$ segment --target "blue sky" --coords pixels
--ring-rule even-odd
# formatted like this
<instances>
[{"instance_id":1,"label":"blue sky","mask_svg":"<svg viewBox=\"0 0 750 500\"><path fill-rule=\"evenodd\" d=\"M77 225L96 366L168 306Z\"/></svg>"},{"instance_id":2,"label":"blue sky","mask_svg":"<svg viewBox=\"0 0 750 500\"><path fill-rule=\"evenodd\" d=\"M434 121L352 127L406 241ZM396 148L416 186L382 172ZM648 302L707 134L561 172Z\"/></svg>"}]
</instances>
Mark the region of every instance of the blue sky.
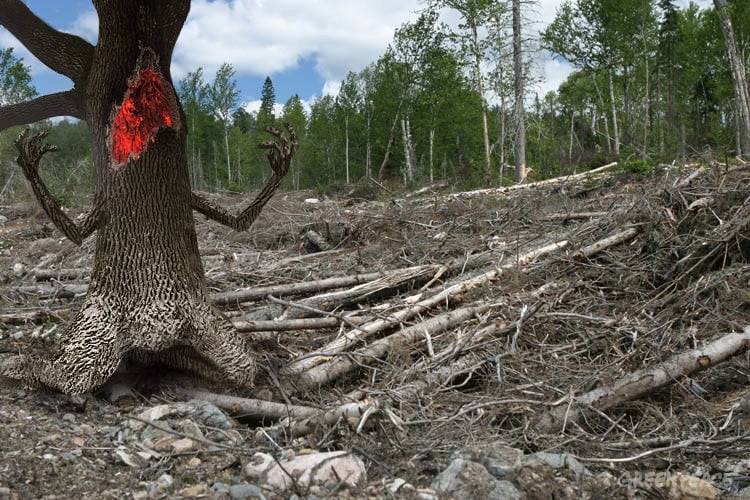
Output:
<instances>
[{"instance_id":1,"label":"blue sky","mask_svg":"<svg viewBox=\"0 0 750 500\"><path fill-rule=\"evenodd\" d=\"M173 79L178 80L201 66L207 80L211 80L217 68L226 61L234 65L242 103L250 111L258 108L262 83L267 75L271 77L275 88L277 101L280 105L297 93L307 103L326 93L336 93L340 82L348 71L358 71L383 54L397 27L416 18L416 12L422 5L420 0L192 0L191 11L175 50L172 69ZM30 9L55 28L81 36L95 44L98 20L90 0L25 0ZM4 29L0 27L0 47L14 47L15 53L31 66L34 86L43 94L68 89L72 83L47 69L32 56ZM569 74L571 67L565 62L540 52L536 57L536 71L543 79L536 89L541 95L558 86ZM541 30L551 21L561 0L538 0L530 16L534 21L531 29ZM711 0L699 0L699 4L706 6Z\"/></svg>"}]
</instances>

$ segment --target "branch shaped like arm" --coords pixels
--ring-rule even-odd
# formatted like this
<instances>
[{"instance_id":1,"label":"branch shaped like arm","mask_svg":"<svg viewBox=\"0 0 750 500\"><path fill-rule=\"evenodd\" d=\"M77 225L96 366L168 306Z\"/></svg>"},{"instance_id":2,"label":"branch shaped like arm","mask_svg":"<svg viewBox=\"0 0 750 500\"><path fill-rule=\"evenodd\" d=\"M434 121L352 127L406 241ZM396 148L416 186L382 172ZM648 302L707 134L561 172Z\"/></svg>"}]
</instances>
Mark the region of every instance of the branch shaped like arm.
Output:
<instances>
[{"instance_id":1,"label":"branch shaped like arm","mask_svg":"<svg viewBox=\"0 0 750 500\"><path fill-rule=\"evenodd\" d=\"M0 130L19 125L23 125L59 116L70 116L81 119L85 119L83 108L77 102L75 90L70 90L63 92L41 96L37 98L0 108Z\"/></svg>"},{"instance_id":2,"label":"branch shaped like arm","mask_svg":"<svg viewBox=\"0 0 750 500\"><path fill-rule=\"evenodd\" d=\"M288 140L280 130L270 127L265 129L278 139L262 143L257 147L269 150L267 156L273 172L271 179L251 203L238 215L231 214L228 210L195 193L192 194L192 208L200 213L213 220L229 227L237 231L245 231L252 225L265 205L270 199L278 188L283 178L289 170L292 159L298 148L298 141L296 133L289 124L285 124L289 134Z\"/></svg>"},{"instance_id":3,"label":"branch shaped like arm","mask_svg":"<svg viewBox=\"0 0 750 500\"><path fill-rule=\"evenodd\" d=\"M87 214L79 227L62 210L59 203L53 197L39 175L39 162L44 154L51 151L56 151L58 147L41 142L49 133L45 131L30 137L28 127L18 137L14 142L19 154L17 161L43 209L58 229L70 240L77 245L81 245L83 240L91 234L99 225L102 219L103 210L100 203L96 202L91 211Z\"/></svg>"}]
</instances>

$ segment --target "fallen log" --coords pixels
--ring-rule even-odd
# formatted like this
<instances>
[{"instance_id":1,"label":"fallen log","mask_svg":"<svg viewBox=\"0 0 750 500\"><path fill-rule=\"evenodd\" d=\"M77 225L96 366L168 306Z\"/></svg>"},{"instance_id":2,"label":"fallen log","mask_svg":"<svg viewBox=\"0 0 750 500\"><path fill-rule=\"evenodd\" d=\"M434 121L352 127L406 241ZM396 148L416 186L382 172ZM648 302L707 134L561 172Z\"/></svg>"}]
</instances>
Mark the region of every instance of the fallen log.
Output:
<instances>
[{"instance_id":1,"label":"fallen log","mask_svg":"<svg viewBox=\"0 0 750 500\"><path fill-rule=\"evenodd\" d=\"M308 318L281 320L244 320L240 317L232 319L232 323L238 332L264 332L285 331L322 329L339 327L344 322L340 319L335 317ZM369 319L361 316L345 316L346 322L358 325L363 323Z\"/></svg>"},{"instance_id":2,"label":"fallen log","mask_svg":"<svg viewBox=\"0 0 750 500\"><path fill-rule=\"evenodd\" d=\"M568 423L579 423L589 409L605 411L625 402L639 398L654 390L675 382L694 373L705 370L747 350L750 346L750 326L746 326L743 333L730 333L708 344L702 348L675 355L656 366L636 371L619 379L610 385L597 388L579 396L557 402L552 409L537 420L535 427L541 433L552 433L565 430Z\"/></svg>"},{"instance_id":3,"label":"fallen log","mask_svg":"<svg viewBox=\"0 0 750 500\"><path fill-rule=\"evenodd\" d=\"M560 241L535 249L520 256L513 262L492 269L475 277L460 282L438 293L426 291L410 297L405 300L409 305L387 317L374 320L344 333L324 347L285 367L284 372L291 374L301 374L307 370L325 361L333 354L339 353L356 344L362 342L374 334L397 326L421 313L440 305L451 301L455 303L460 301L459 297L481 285L497 279L505 272L511 269L524 266L538 258L559 250L567 246L568 241ZM314 375L310 380L315 380L318 375Z\"/></svg>"},{"instance_id":4,"label":"fallen log","mask_svg":"<svg viewBox=\"0 0 750 500\"><path fill-rule=\"evenodd\" d=\"M539 187L560 185L573 181L582 180L597 175L618 165L616 161L601 167L577 174L574 174L541 181L524 184L518 184L511 186L476 190L457 193L450 195L455 198L471 198L483 196L493 196L524 189L531 189Z\"/></svg>"}]
</instances>

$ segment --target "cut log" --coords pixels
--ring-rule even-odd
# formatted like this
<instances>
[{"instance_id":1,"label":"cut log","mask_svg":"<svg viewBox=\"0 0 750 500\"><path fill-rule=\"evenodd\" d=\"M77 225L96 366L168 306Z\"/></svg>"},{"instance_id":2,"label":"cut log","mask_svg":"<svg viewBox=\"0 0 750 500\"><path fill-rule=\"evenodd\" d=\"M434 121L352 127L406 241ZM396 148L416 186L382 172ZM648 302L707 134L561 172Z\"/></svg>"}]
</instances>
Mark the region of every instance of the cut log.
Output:
<instances>
[{"instance_id":1,"label":"cut log","mask_svg":"<svg viewBox=\"0 0 750 500\"><path fill-rule=\"evenodd\" d=\"M515 261L493 269L470 279L464 280L438 293L432 295L427 291L408 298L406 302L411 304L385 318L380 318L364 324L355 329L346 332L324 347L287 366L285 372L291 374L301 374L307 370L325 361L333 354L339 353L354 345L362 342L374 334L390 328L395 327L419 314L443 304L461 302L460 297L476 287L497 279L507 270L524 266L538 258L553 253L567 246L568 241L560 241L538 248L519 256ZM318 379L323 380L317 375L312 375L309 382L314 385ZM308 381L302 384L307 385Z\"/></svg>"},{"instance_id":2,"label":"cut log","mask_svg":"<svg viewBox=\"0 0 750 500\"><path fill-rule=\"evenodd\" d=\"M535 426L538 431L548 433L564 430L568 422L578 423L589 408L601 411L605 411L625 402L639 398L654 390L677 381L684 377L709 368L747 350L750 346L750 326L746 326L743 333L731 333L708 344L704 347L673 356L656 366L636 371L618 380L610 385L598 388L569 400L563 401L539 418Z\"/></svg>"},{"instance_id":3,"label":"cut log","mask_svg":"<svg viewBox=\"0 0 750 500\"><path fill-rule=\"evenodd\" d=\"M524 189L531 189L548 186L555 186L589 178L602 173L618 165L617 161L608 164L586 172L535 182L524 184L518 184L511 186L476 190L452 194L451 196L455 198L473 198L485 196L494 196Z\"/></svg>"},{"instance_id":4,"label":"cut log","mask_svg":"<svg viewBox=\"0 0 750 500\"><path fill-rule=\"evenodd\" d=\"M286 320L243 320L242 317L232 319L232 323L238 332L264 332L304 330L309 330L339 327L344 322L340 319L335 317L311 318L307 318ZM347 322L357 325L364 323L368 319L362 316L345 316Z\"/></svg>"}]
</instances>

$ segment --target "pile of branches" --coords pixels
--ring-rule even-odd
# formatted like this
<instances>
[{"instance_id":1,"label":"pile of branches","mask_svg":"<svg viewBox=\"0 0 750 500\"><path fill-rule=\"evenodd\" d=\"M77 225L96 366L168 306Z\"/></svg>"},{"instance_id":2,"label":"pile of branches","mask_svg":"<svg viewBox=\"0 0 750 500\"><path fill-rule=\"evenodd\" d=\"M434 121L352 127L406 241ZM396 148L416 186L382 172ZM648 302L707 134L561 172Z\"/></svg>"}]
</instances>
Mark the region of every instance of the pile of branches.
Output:
<instances>
[{"instance_id":1,"label":"pile of branches","mask_svg":"<svg viewBox=\"0 0 750 500\"><path fill-rule=\"evenodd\" d=\"M377 202L329 201L309 205L293 199L275 202L246 238L237 237L203 257L215 302L258 347L264 369L257 384L266 391L230 395L199 387L179 389L185 396L208 400L256 423L259 439L283 445L305 437L313 447L331 446L340 439L362 440L374 461L385 465L393 458L415 460L446 455L469 442L500 438L512 445L536 450L554 447L580 455L626 457L628 453L678 449L689 454L747 437L738 416L745 400L748 365L738 354L750 345L750 170L717 165L685 170L664 167L640 179L611 165L586 174L519 187L454 194L422 192L418 196ZM19 321L40 321L60 314L48 306L85 293L85 283L59 281L61 277L85 277L84 269L35 270L35 279L56 281L4 290L8 300L18 300L36 288L37 309L16 315ZM199 222L204 245L221 229ZM593 443L567 437L572 436L597 436Z\"/></svg>"}]
</instances>

